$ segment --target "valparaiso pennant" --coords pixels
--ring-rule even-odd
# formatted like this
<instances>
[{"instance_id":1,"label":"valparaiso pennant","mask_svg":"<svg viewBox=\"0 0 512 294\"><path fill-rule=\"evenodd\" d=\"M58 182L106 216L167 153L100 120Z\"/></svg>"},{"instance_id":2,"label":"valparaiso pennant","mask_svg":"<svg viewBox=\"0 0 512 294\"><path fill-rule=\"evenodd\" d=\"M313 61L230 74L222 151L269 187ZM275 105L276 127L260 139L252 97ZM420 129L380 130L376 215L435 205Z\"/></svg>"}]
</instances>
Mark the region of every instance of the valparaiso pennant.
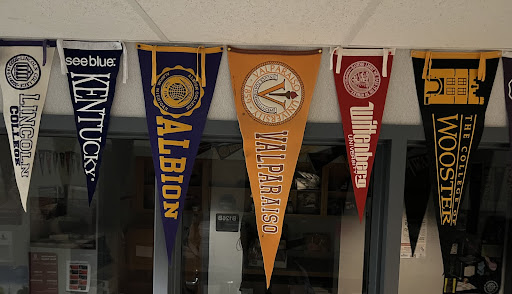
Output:
<instances>
[{"instance_id":1,"label":"valparaiso pennant","mask_svg":"<svg viewBox=\"0 0 512 294\"><path fill-rule=\"evenodd\" d=\"M461 253L462 248L457 243L458 234L456 229L457 219L463 198L466 182L466 175L469 169L472 152L476 150L480 141L484 126L484 119L501 52L466 52L462 53L421 51L411 51L418 99L422 117L427 148L431 158L435 204L443 259L445 280L444 285L444 293L455 293L457 281L457 273L456 258L450 258Z\"/></svg>"},{"instance_id":2,"label":"valparaiso pennant","mask_svg":"<svg viewBox=\"0 0 512 294\"><path fill-rule=\"evenodd\" d=\"M86 177L89 203L91 203L99 177L99 173L110 120L110 113L115 91L117 77L121 62L121 56L123 49L121 42L96 42L58 41L58 46L61 56L61 65L67 74L71 99L73 105L77 132L77 137L81 147L82 163Z\"/></svg>"},{"instance_id":3,"label":"valparaiso pennant","mask_svg":"<svg viewBox=\"0 0 512 294\"><path fill-rule=\"evenodd\" d=\"M137 44L145 101L147 123L152 151L159 198L159 203L166 240L168 257L170 261L181 216L191 174L213 95L223 49L222 47L204 48L172 47Z\"/></svg>"},{"instance_id":4,"label":"valparaiso pennant","mask_svg":"<svg viewBox=\"0 0 512 294\"><path fill-rule=\"evenodd\" d=\"M243 145L256 213L256 219L263 258L267 285L269 287L275 259L282 232L282 226L290 189L298 157L300 151L312 96L315 87L321 56L321 50L305 51L272 51L244 50L230 47L228 52L231 77L238 119L243 139Z\"/></svg>"},{"instance_id":5,"label":"valparaiso pennant","mask_svg":"<svg viewBox=\"0 0 512 294\"><path fill-rule=\"evenodd\" d=\"M346 49L336 48L330 64L335 64L334 75L342 121L350 170L355 198L360 220L362 221L376 149L380 131L393 59L394 49Z\"/></svg>"},{"instance_id":6,"label":"valparaiso pennant","mask_svg":"<svg viewBox=\"0 0 512 294\"><path fill-rule=\"evenodd\" d=\"M49 42L23 41L19 42L13 41L2 41L0 45L0 65L1 69L0 78L3 100L3 115L8 134L15 176L23 208L26 212L29 188L39 130L40 121L46 97L48 85L54 52L54 48L48 46Z\"/></svg>"}]
</instances>

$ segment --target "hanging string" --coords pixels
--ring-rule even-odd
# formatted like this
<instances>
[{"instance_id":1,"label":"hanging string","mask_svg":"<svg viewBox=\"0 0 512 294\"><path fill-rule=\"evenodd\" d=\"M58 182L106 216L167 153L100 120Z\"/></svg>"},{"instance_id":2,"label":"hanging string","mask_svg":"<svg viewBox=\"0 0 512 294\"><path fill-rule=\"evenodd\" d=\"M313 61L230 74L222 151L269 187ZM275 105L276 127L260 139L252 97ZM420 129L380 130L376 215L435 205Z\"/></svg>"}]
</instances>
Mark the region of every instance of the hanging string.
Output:
<instances>
[{"instance_id":1,"label":"hanging string","mask_svg":"<svg viewBox=\"0 0 512 294\"><path fill-rule=\"evenodd\" d=\"M427 50L425 58L425 62L422 75L422 79L427 79L427 75L428 75L428 79L430 79L430 71L432 64L432 52Z\"/></svg>"},{"instance_id":2,"label":"hanging string","mask_svg":"<svg viewBox=\"0 0 512 294\"><path fill-rule=\"evenodd\" d=\"M123 68L123 83L126 84L128 77L128 72L127 49L126 44L122 41L120 41L122 48L123 60L122 64Z\"/></svg>"},{"instance_id":3,"label":"hanging string","mask_svg":"<svg viewBox=\"0 0 512 294\"><path fill-rule=\"evenodd\" d=\"M156 46L152 46L152 76L151 85L155 85L156 81L156 68L157 64L156 57Z\"/></svg>"},{"instance_id":4,"label":"hanging string","mask_svg":"<svg viewBox=\"0 0 512 294\"><path fill-rule=\"evenodd\" d=\"M337 54L336 69L335 71L337 75L338 73L339 75L341 68L342 54L342 50L344 50L340 47L336 47L334 48L330 48L330 70L334 69L333 68L333 57L335 53Z\"/></svg>"},{"instance_id":5,"label":"hanging string","mask_svg":"<svg viewBox=\"0 0 512 294\"><path fill-rule=\"evenodd\" d=\"M478 70L478 74L477 76L478 80L483 81L481 82L485 81L486 69L486 59L484 56L484 52L481 52L480 55L479 65Z\"/></svg>"},{"instance_id":6,"label":"hanging string","mask_svg":"<svg viewBox=\"0 0 512 294\"><path fill-rule=\"evenodd\" d=\"M205 47L203 46L199 46L196 50L196 80L201 80L201 85L202 87L206 87L206 82L205 63ZM199 77L199 67L201 67L201 77ZM201 59L201 66L199 63L199 59Z\"/></svg>"},{"instance_id":7,"label":"hanging string","mask_svg":"<svg viewBox=\"0 0 512 294\"><path fill-rule=\"evenodd\" d=\"M56 43L57 43L57 48L59 55L60 61L61 73L65 75L68 71L67 72L67 67L65 63L65 59L63 47L63 41L62 39L58 39Z\"/></svg>"},{"instance_id":8,"label":"hanging string","mask_svg":"<svg viewBox=\"0 0 512 294\"><path fill-rule=\"evenodd\" d=\"M43 48L43 66L47 65L46 64L47 58L47 46L48 40L44 39L43 42L42 46Z\"/></svg>"},{"instance_id":9,"label":"hanging string","mask_svg":"<svg viewBox=\"0 0 512 294\"><path fill-rule=\"evenodd\" d=\"M387 70L388 58L390 51L390 49L383 49L383 60L382 71L382 75L383 77L387 77Z\"/></svg>"}]
</instances>

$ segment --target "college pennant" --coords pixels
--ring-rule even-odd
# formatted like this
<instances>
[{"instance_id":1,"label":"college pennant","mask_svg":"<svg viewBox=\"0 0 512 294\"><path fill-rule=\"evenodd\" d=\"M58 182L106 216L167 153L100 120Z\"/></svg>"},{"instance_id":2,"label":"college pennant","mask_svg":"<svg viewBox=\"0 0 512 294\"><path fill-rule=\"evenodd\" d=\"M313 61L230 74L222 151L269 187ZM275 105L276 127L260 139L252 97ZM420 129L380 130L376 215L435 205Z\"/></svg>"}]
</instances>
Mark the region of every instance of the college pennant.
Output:
<instances>
[{"instance_id":1,"label":"college pennant","mask_svg":"<svg viewBox=\"0 0 512 294\"><path fill-rule=\"evenodd\" d=\"M213 95L222 54L223 48L219 47L206 48L172 47L137 44L145 102L146 115L159 197L159 202L166 241L168 257L170 261L181 216L191 174Z\"/></svg>"},{"instance_id":2,"label":"college pennant","mask_svg":"<svg viewBox=\"0 0 512 294\"><path fill-rule=\"evenodd\" d=\"M0 64L1 68L0 81L3 99L3 114L9 140L15 176L23 208L26 212L28 195L39 130L40 121L46 97L51 68L54 52L55 42L39 41L1 41L0 46Z\"/></svg>"},{"instance_id":3,"label":"college pennant","mask_svg":"<svg viewBox=\"0 0 512 294\"><path fill-rule=\"evenodd\" d=\"M512 52L504 52L502 59L503 63L504 83L504 88L505 98L509 124L509 138L512 147Z\"/></svg>"},{"instance_id":4,"label":"college pennant","mask_svg":"<svg viewBox=\"0 0 512 294\"><path fill-rule=\"evenodd\" d=\"M431 167L432 172L434 197L444 268L444 293L455 293L459 270L456 264L456 256L462 253L463 248L457 244L458 234L456 229L458 214L463 200L464 190L467 183L466 178L469 168L472 152L477 149L483 132L485 115L501 52L463 53L420 51L411 51L418 99L422 117L428 152L432 159Z\"/></svg>"},{"instance_id":5,"label":"college pennant","mask_svg":"<svg viewBox=\"0 0 512 294\"><path fill-rule=\"evenodd\" d=\"M350 170L355 198L360 220L363 218L368 189L382 120L393 59L395 49L342 49L338 47L331 51L331 69L333 69L347 151L349 156Z\"/></svg>"},{"instance_id":6,"label":"college pennant","mask_svg":"<svg viewBox=\"0 0 512 294\"><path fill-rule=\"evenodd\" d=\"M228 47L229 63L235 102L239 124L243 139L243 145L255 208L258 233L262 251L267 288L269 287L275 259L282 232L283 221L291 185L298 157L301 147L307 118L320 64L322 50L302 51L274 51L246 50Z\"/></svg>"},{"instance_id":7,"label":"college pennant","mask_svg":"<svg viewBox=\"0 0 512 294\"><path fill-rule=\"evenodd\" d=\"M91 203L99 177L99 173L110 120L110 112L114 96L118 72L120 67L123 44L119 42L92 42L64 41L58 40L57 45L61 59L61 68L63 73L67 73L70 94L73 107L78 140L81 147L82 163L86 178L89 204Z\"/></svg>"}]
</instances>

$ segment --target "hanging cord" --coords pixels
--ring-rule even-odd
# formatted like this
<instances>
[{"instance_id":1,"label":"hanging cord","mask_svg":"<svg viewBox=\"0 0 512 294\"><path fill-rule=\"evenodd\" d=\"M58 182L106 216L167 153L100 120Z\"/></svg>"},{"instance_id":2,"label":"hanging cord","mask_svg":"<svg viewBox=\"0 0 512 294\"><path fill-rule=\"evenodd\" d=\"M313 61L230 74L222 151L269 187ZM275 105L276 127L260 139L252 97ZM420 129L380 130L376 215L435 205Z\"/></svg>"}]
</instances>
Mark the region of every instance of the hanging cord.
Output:
<instances>
[{"instance_id":1,"label":"hanging cord","mask_svg":"<svg viewBox=\"0 0 512 294\"><path fill-rule=\"evenodd\" d=\"M42 44L43 50L43 66L47 65L46 64L47 58L47 46L48 40L44 39L46 40L43 40Z\"/></svg>"},{"instance_id":2,"label":"hanging cord","mask_svg":"<svg viewBox=\"0 0 512 294\"><path fill-rule=\"evenodd\" d=\"M427 75L429 80L430 78L430 72L432 64L432 52L427 50L425 58L425 62L422 75L422 79L427 79Z\"/></svg>"},{"instance_id":3,"label":"hanging cord","mask_svg":"<svg viewBox=\"0 0 512 294\"><path fill-rule=\"evenodd\" d=\"M61 73L65 75L66 74L68 73L67 68L65 61L65 59L63 47L63 41L62 39L58 39L56 43L57 43L57 48L59 55L60 59Z\"/></svg>"},{"instance_id":4,"label":"hanging cord","mask_svg":"<svg viewBox=\"0 0 512 294\"><path fill-rule=\"evenodd\" d=\"M199 58L201 58L201 85L202 87L206 87L206 82L205 63L205 47L203 46L199 46L196 51L196 80L199 80Z\"/></svg>"},{"instance_id":5,"label":"hanging cord","mask_svg":"<svg viewBox=\"0 0 512 294\"><path fill-rule=\"evenodd\" d=\"M151 53L152 51L152 76L151 85L155 85L156 83L156 68L157 64L156 55L156 46L152 46Z\"/></svg>"},{"instance_id":6,"label":"hanging cord","mask_svg":"<svg viewBox=\"0 0 512 294\"><path fill-rule=\"evenodd\" d=\"M481 82L485 81L486 71L486 59L483 52L481 52L480 55L479 65L478 70L478 74L477 76L478 80L483 81Z\"/></svg>"},{"instance_id":7,"label":"hanging cord","mask_svg":"<svg viewBox=\"0 0 512 294\"><path fill-rule=\"evenodd\" d=\"M128 60L127 49L126 44L122 41L120 41L122 48L123 59L122 63L123 69L123 83L126 84L128 77L128 63L127 58Z\"/></svg>"},{"instance_id":8,"label":"hanging cord","mask_svg":"<svg viewBox=\"0 0 512 294\"><path fill-rule=\"evenodd\" d=\"M383 60L382 71L382 75L383 77L387 77L388 76L387 71L388 58L390 51L390 49L383 49Z\"/></svg>"},{"instance_id":9,"label":"hanging cord","mask_svg":"<svg viewBox=\"0 0 512 294\"><path fill-rule=\"evenodd\" d=\"M334 54L337 54L336 68L335 72L337 73L335 74L339 74L341 69L342 53L342 50L344 50L340 47L333 47L335 48L330 48L330 70L333 70L333 58Z\"/></svg>"}]
</instances>

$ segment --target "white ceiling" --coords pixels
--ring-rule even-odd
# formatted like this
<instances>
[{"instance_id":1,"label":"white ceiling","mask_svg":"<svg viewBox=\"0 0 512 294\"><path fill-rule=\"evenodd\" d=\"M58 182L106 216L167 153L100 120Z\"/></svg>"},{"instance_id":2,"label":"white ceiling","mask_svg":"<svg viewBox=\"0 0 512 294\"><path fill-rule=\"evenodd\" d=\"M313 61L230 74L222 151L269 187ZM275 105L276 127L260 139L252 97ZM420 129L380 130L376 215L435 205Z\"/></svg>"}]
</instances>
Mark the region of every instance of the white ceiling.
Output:
<instances>
[{"instance_id":1,"label":"white ceiling","mask_svg":"<svg viewBox=\"0 0 512 294\"><path fill-rule=\"evenodd\" d=\"M0 0L0 38L56 38L102 40L113 39L117 40L136 41L268 45L332 45L382 47L387 46L406 48L438 48L497 49L512 48L512 40L509 36L510 18L512 14L512 0L433 0L429 1L409 0L279 0L268 1L248 0L229 1L225 0L211 1L187 0Z\"/></svg>"}]
</instances>

